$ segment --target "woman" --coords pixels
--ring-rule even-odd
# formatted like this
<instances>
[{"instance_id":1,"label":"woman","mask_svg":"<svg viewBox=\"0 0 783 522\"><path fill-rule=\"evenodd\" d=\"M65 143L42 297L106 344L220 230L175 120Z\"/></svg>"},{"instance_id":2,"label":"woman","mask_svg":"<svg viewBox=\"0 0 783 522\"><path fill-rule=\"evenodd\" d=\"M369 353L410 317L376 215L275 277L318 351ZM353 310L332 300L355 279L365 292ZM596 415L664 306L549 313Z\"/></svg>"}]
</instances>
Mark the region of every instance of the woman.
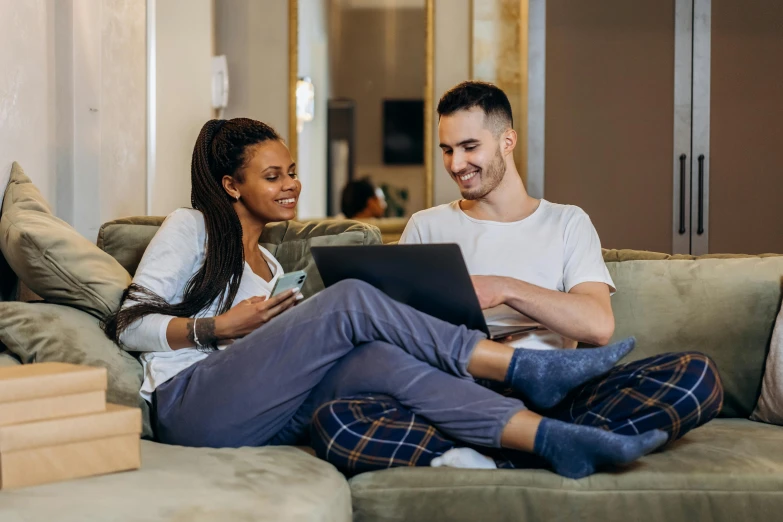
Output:
<instances>
[{"instance_id":1,"label":"woman","mask_svg":"<svg viewBox=\"0 0 783 522\"><path fill-rule=\"evenodd\" d=\"M161 442L191 446L230 447L301 443L306 437L311 417L317 406L341 393L381 393L395 398L453 438L474 445L508 448L538 454L563 476L586 476L602 465L630 462L662 445L668 437L662 431L626 436L544 418L528 410L520 400L502 396L474 382L477 378L503 382L540 410L554 405L577 386L607 371L634 346L632 340L597 350L549 352L511 348L485 339L484 334L438 320L392 300L367 284L349 280L333 286L294 308L299 297L298 290L268 297L283 268L258 240L267 223L293 219L301 188L291 156L278 134L266 124L248 119L207 122L198 137L192 158L192 209L178 209L168 217L148 247L118 312L105 322L106 335L133 351L143 352L144 382L140 394L151 403L156 433ZM367 372L354 372L337 383L325 378L327 371L357 347L369 355Z\"/></svg>"}]
</instances>

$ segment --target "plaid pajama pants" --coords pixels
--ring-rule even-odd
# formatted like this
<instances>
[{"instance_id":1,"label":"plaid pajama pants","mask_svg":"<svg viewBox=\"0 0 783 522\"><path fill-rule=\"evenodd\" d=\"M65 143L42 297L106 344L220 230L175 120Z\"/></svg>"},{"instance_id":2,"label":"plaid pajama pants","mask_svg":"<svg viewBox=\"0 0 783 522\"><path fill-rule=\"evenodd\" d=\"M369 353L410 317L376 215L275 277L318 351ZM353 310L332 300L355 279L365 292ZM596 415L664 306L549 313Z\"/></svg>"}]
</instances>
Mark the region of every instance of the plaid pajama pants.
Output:
<instances>
[{"instance_id":1,"label":"plaid pajama pants","mask_svg":"<svg viewBox=\"0 0 783 522\"><path fill-rule=\"evenodd\" d=\"M550 410L537 412L547 417L582 425L588 425L622 434L637 434L656 429L667 431L670 443L715 417L721 409L723 401L723 389L717 369L710 358L699 352L665 354L617 366L607 374L576 389L561 404ZM349 475L386 468L404 466L428 466L432 459L457 446L467 446L446 437L424 419L387 396L362 396L335 400L323 404L314 413L311 426L311 443L317 454ZM522 452L476 447L481 452L494 458L500 468L532 467L542 464L536 457ZM504 390L493 388L502 393L509 394Z\"/></svg>"}]
</instances>

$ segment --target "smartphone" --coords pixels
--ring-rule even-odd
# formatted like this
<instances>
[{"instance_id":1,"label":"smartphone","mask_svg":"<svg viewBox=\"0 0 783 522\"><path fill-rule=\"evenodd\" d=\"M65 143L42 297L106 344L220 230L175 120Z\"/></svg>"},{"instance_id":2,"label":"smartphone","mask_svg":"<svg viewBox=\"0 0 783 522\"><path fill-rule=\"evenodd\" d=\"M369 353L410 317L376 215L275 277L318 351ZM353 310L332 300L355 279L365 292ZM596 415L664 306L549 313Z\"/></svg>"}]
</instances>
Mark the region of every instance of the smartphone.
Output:
<instances>
[{"instance_id":1,"label":"smartphone","mask_svg":"<svg viewBox=\"0 0 783 522\"><path fill-rule=\"evenodd\" d=\"M273 297L295 288L301 289L307 277L305 271L297 271L284 274L278 279L271 293L270 297Z\"/></svg>"}]
</instances>

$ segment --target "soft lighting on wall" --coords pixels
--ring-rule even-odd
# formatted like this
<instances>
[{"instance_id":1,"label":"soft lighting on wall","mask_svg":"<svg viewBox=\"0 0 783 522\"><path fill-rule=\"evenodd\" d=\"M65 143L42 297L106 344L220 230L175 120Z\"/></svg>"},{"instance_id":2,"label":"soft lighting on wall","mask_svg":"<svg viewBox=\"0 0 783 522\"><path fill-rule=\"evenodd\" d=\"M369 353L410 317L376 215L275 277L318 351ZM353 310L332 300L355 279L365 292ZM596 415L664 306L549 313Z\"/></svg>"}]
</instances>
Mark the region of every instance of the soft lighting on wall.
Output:
<instances>
[{"instance_id":1,"label":"soft lighting on wall","mask_svg":"<svg viewBox=\"0 0 783 522\"><path fill-rule=\"evenodd\" d=\"M297 132L303 131L304 122L312 121L314 117L314 85L309 77L300 77L297 82L296 87L296 106L297 128Z\"/></svg>"}]
</instances>

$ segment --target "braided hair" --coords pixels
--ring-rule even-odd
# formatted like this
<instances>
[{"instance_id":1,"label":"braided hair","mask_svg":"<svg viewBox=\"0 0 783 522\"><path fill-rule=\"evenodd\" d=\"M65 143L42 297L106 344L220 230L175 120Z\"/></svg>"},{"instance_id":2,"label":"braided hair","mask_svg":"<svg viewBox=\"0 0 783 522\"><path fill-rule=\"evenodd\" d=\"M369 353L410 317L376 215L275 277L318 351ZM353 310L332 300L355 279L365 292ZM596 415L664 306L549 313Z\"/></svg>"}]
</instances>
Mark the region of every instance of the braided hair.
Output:
<instances>
[{"instance_id":1,"label":"braided hair","mask_svg":"<svg viewBox=\"0 0 783 522\"><path fill-rule=\"evenodd\" d=\"M200 269L187 283L181 303L171 304L151 290L134 283L125 290L118 310L106 317L102 323L106 335L119 345L119 337L129 325L149 314L161 314L179 317L193 317L216 301L219 315L229 310L236 296L244 267L244 254L241 223L232 204L232 197L223 189L222 178L227 174L242 182L243 169L249 159L247 152L249 147L266 141L282 139L273 128L261 122L245 118L227 120L210 120L202 127L193 151L191 167L191 203L193 208L203 213L207 237L205 259ZM127 307L123 306L127 299L133 302Z\"/></svg>"}]
</instances>

